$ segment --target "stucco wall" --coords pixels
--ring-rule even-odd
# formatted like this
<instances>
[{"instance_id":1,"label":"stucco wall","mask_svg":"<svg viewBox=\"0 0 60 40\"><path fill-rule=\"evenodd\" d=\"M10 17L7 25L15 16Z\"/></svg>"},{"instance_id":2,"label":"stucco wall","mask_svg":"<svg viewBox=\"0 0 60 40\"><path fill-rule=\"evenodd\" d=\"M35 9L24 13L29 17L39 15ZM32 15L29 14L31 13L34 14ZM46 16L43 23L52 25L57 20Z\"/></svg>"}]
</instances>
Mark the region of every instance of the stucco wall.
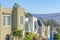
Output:
<instances>
[{"instance_id":1,"label":"stucco wall","mask_svg":"<svg viewBox=\"0 0 60 40\"><path fill-rule=\"evenodd\" d=\"M6 36L11 34L11 27L7 26L7 27L2 26L1 29L1 40L5 40Z\"/></svg>"},{"instance_id":2,"label":"stucco wall","mask_svg":"<svg viewBox=\"0 0 60 40\"><path fill-rule=\"evenodd\" d=\"M13 13L12 18L12 27L14 28L15 27L20 30L21 28L23 31L25 24L25 15L24 14L25 10L21 8L15 8L15 9L14 11L14 7L13 10L12 15ZM20 16L23 16L24 18L24 23L22 24L20 24Z\"/></svg>"},{"instance_id":3,"label":"stucco wall","mask_svg":"<svg viewBox=\"0 0 60 40\"><path fill-rule=\"evenodd\" d=\"M2 8L1 7L0 19L1 23L0 21L0 40L5 40L6 35L10 35L11 33L11 25L9 26L3 26L3 16L4 14L2 13L11 13L11 10L10 9Z\"/></svg>"},{"instance_id":4,"label":"stucco wall","mask_svg":"<svg viewBox=\"0 0 60 40\"><path fill-rule=\"evenodd\" d=\"M25 15L24 15L25 11L24 8L18 8L17 10L16 9L14 9L16 11L12 12L13 9L10 9L10 8L3 8L1 7L1 9L0 9L0 40L5 40L6 35L11 35L11 32L12 30L11 29L12 29L12 27L17 27L19 30L21 29L24 30L24 27L25 27ZM12 18L12 25L6 26L3 25L3 15L12 15L14 17ZM20 18L18 17L23 16L24 17L24 24L19 24ZM13 26L12 26L13 25Z\"/></svg>"},{"instance_id":5,"label":"stucco wall","mask_svg":"<svg viewBox=\"0 0 60 40\"><path fill-rule=\"evenodd\" d=\"M25 13L24 15L25 11L24 8L18 8L18 13L17 16L18 22L17 26L18 24L18 29L20 29L24 30L25 26ZM23 24L20 24L20 16L23 16L24 17L24 21Z\"/></svg>"},{"instance_id":6,"label":"stucco wall","mask_svg":"<svg viewBox=\"0 0 60 40\"><path fill-rule=\"evenodd\" d=\"M0 33L1 31L1 11L0 13ZM1 38L1 32L0 34L0 40Z\"/></svg>"}]
</instances>

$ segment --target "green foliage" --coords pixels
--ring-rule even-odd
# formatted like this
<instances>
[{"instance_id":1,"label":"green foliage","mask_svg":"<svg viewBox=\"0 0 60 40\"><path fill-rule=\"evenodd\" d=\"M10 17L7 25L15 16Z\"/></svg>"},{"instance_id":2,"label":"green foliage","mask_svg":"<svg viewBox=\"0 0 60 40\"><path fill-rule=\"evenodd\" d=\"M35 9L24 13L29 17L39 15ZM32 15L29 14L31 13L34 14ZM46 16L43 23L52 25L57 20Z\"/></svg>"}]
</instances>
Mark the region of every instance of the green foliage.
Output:
<instances>
[{"instance_id":1,"label":"green foliage","mask_svg":"<svg viewBox=\"0 0 60 40\"><path fill-rule=\"evenodd\" d=\"M45 22L44 20L43 23L48 26L49 25L53 27L59 27L59 25L55 20L51 19L50 19Z\"/></svg>"},{"instance_id":2,"label":"green foliage","mask_svg":"<svg viewBox=\"0 0 60 40\"><path fill-rule=\"evenodd\" d=\"M39 36L36 34L34 34L33 40L39 40Z\"/></svg>"},{"instance_id":3,"label":"green foliage","mask_svg":"<svg viewBox=\"0 0 60 40\"><path fill-rule=\"evenodd\" d=\"M29 17L33 15L31 13L27 13L26 12L25 17Z\"/></svg>"},{"instance_id":4,"label":"green foliage","mask_svg":"<svg viewBox=\"0 0 60 40\"><path fill-rule=\"evenodd\" d=\"M56 33L54 33L54 40L60 40L60 34Z\"/></svg>"},{"instance_id":5,"label":"green foliage","mask_svg":"<svg viewBox=\"0 0 60 40\"><path fill-rule=\"evenodd\" d=\"M59 33L60 31L60 25L55 21L56 20L50 19L46 21L44 21L42 20L45 25L47 26L56 27L56 29Z\"/></svg>"},{"instance_id":6,"label":"green foliage","mask_svg":"<svg viewBox=\"0 0 60 40\"><path fill-rule=\"evenodd\" d=\"M26 33L24 40L32 40L32 39L34 35L32 32L27 32L29 33Z\"/></svg>"},{"instance_id":7,"label":"green foliage","mask_svg":"<svg viewBox=\"0 0 60 40\"><path fill-rule=\"evenodd\" d=\"M14 36L18 37L22 37L23 36L23 32L24 31L20 30L15 29L12 33Z\"/></svg>"},{"instance_id":8,"label":"green foliage","mask_svg":"<svg viewBox=\"0 0 60 40\"><path fill-rule=\"evenodd\" d=\"M60 32L60 27L58 27L56 28L57 32Z\"/></svg>"},{"instance_id":9,"label":"green foliage","mask_svg":"<svg viewBox=\"0 0 60 40\"><path fill-rule=\"evenodd\" d=\"M16 3L14 3L14 7L18 7L20 6Z\"/></svg>"},{"instance_id":10,"label":"green foliage","mask_svg":"<svg viewBox=\"0 0 60 40\"><path fill-rule=\"evenodd\" d=\"M55 27L59 26L57 22L55 20L51 19L52 20L49 20L48 19L47 24Z\"/></svg>"},{"instance_id":11,"label":"green foliage","mask_svg":"<svg viewBox=\"0 0 60 40\"><path fill-rule=\"evenodd\" d=\"M37 40L37 35L32 33L33 32L29 32L27 33L26 34L24 40L33 40L33 39Z\"/></svg>"}]
</instances>

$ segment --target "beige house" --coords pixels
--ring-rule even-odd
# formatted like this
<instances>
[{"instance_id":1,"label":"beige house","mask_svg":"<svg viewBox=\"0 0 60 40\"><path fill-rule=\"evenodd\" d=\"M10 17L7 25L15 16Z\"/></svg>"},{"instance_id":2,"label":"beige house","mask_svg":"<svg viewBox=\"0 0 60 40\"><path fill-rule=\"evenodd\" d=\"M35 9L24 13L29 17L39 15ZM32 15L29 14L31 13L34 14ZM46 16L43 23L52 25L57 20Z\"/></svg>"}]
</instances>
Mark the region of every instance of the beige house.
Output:
<instances>
[{"instance_id":1,"label":"beige house","mask_svg":"<svg viewBox=\"0 0 60 40\"><path fill-rule=\"evenodd\" d=\"M48 40L49 37L50 39L50 26L45 26L41 20L39 20L39 28L38 28L39 40Z\"/></svg>"},{"instance_id":2,"label":"beige house","mask_svg":"<svg viewBox=\"0 0 60 40\"><path fill-rule=\"evenodd\" d=\"M11 40L11 37L10 36L13 29L16 28L19 30L24 30L25 23L24 19L25 21L25 14L24 16L25 11L24 8L19 7L17 4L14 4L13 8L6 8L0 7L0 40ZM16 40L16 39L15 38L15 40Z\"/></svg>"}]
</instances>

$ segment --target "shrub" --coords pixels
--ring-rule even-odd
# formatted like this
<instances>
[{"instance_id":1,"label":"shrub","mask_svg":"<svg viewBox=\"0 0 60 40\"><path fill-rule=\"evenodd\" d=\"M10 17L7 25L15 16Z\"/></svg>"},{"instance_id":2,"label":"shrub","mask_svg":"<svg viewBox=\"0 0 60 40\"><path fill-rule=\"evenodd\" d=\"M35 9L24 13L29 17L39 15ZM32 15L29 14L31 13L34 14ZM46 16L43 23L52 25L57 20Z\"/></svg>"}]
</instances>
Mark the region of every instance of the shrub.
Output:
<instances>
[{"instance_id":1,"label":"shrub","mask_svg":"<svg viewBox=\"0 0 60 40\"><path fill-rule=\"evenodd\" d=\"M26 33L24 40L38 40L38 39L37 35L32 33L33 32L30 32Z\"/></svg>"}]
</instances>

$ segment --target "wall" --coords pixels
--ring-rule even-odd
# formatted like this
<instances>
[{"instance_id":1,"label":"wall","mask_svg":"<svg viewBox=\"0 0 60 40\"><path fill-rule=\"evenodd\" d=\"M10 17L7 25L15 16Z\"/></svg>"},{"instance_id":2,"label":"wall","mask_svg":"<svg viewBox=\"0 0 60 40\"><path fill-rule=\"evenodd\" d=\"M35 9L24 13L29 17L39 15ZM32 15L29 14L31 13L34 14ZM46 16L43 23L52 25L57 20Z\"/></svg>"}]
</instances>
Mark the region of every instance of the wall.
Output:
<instances>
[{"instance_id":1,"label":"wall","mask_svg":"<svg viewBox=\"0 0 60 40\"><path fill-rule=\"evenodd\" d=\"M0 40L5 40L5 38L7 34L10 35L11 33L11 26L3 26L3 16L4 14L2 13L7 13L7 14L11 13L11 9L1 8L0 19L1 23L0 21Z\"/></svg>"}]
</instances>

